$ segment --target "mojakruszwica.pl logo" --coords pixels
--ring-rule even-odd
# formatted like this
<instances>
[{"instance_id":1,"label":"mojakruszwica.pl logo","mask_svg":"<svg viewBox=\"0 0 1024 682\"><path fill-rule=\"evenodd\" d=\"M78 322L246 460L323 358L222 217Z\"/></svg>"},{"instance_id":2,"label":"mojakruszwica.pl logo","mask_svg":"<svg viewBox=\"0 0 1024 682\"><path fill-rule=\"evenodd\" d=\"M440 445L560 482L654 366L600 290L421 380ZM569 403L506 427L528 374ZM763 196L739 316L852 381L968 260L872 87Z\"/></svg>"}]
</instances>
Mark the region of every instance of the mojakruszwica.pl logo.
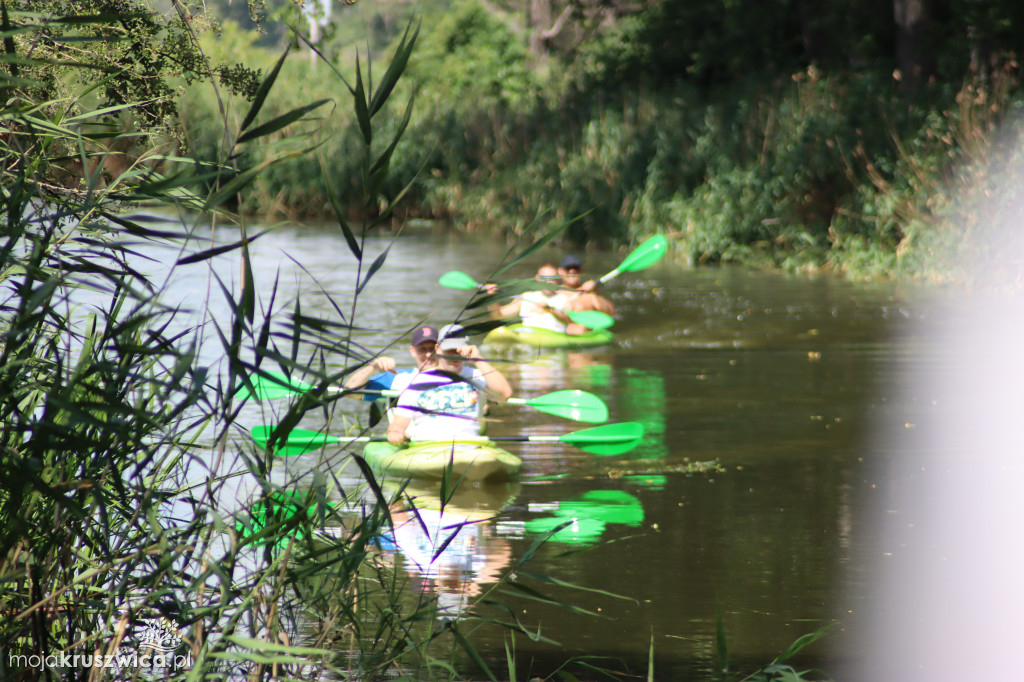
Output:
<instances>
[{"instance_id":1,"label":"mojakruszwica.pl logo","mask_svg":"<svg viewBox=\"0 0 1024 682\"><path fill-rule=\"evenodd\" d=\"M62 652L43 656L36 654L11 654L10 669L23 669L48 670L56 672L96 668L103 668L124 671L137 669L172 670L189 669L192 664L191 653L176 653L183 641L183 633L165 617L155 619L143 619L131 625L120 647L113 653L96 652L91 654Z\"/></svg>"}]
</instances>

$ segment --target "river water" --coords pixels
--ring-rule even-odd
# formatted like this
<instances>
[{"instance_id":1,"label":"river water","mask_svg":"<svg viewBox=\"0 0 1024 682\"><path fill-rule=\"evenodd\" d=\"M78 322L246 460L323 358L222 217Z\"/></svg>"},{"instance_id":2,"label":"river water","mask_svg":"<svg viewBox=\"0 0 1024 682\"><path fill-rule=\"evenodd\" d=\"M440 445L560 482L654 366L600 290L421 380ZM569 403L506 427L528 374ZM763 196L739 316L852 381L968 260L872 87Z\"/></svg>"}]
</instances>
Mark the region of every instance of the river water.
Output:
<instances>
[{"instance_id":1,"label":"river water","mask_svg":"<svg viewBox=\"0 0 1024 682\"><path fill-rule=\"evenodd\" d=\"M886 511L884 462L901 455L879 431L883 424L911 430L929 399L897 388L913 362L914 323L928 317L928 300L894 283L857 283L826 275L797 276L729 268L687 268L667 260L642 272L620 275L603 289L618 307L614 345L586 351L547 351L484 347L484 355L499 359L518 396L528 398L567 387L592 391L607 402L613 422L640 421L647 432L641 445L628 454L602 458L562 444L509 446L526 460L521 480L509 487L465 491L447 513L481 520L432 565L422 542L401 531L384 546L411 578L410 589L431 592L456 613L484 593L526 553L538 536L569 521L522 569L582 587L532 583L539 591L592 612L585 614L506 594L488 596L513 605L523 621L560 645L515 638L519 676L548 674L571 656L598 656L612 669L644 676L652 650L657 679L707 679L716 668L716 621L723 623L731 670L751 672L781 653L795 638L832 623L834 627L798 659L798 664L836 671L865 653L857 629L877 614L875 562L887 553L872 524ZM360 341L411 366L403 333L423 320L443 325L460 314L469 294L438 287L438 276L454 268L486 281L507 250L495 241L426 229L369 240L364 265L387 249L386 263L360 294L356 315ZM276 278L280 282L276 305L283 315L298 298L304 313L338 318L349 315L357 265L340 232L329 227L311 225L275 229L253 244L253 265L262 307ZM521 407L497 406L489 429L493 435L556 434L589 427ZM199 264L176 273L169 291L187 302L208 298L216 320L222 299ZM472 641L498 670L504 669L507 632L485 625L474 630ZM596 277L614 268L625 253L583 253L587 273ZM558 261L564 253L549 248L509 271L509 276L528 277L545 258ZM290 477L325 466L315 455L288 458ZM269 419L266 406L246 406L238 420L242 430ZM220 258L214 267L226 282L237 282L237 258ZM367 403L346 401L344 419L365 421ZM217 344L202 349L211 365L217 362ZM323 415L311 415L303 427L320 428ZM351 475L343 461L335 464L342 480ZM332 368L344 367L344 358L326 358ZM218 243L238 236L221 231Z\"/></svg>"}]
</instances>

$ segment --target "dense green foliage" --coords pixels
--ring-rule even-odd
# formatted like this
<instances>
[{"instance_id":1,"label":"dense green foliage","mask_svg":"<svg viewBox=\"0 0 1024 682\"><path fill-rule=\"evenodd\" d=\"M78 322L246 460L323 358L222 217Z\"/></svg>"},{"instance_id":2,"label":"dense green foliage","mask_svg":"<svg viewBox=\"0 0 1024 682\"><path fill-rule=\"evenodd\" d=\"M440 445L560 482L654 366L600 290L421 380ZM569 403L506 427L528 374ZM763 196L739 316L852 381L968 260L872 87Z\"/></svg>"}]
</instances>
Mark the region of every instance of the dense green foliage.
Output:
<instances>
[{"instance_id":1,"label":"dense green foliage","mask_svg":"<svg viewBox=\"0 0 1024 682\"><path fill-rule=\"evenodd\" d=\"M936 274L936 255L962 238L965 214L958 204L1005 146L991 143L1019 100L1017 63L1023 11L1013 2L877 0L865 3L784 1L770 4L665 0L641 12L611 4L599 23L581 6L552 5L553 15L567 8L559 33L538 49L534 40L541 31L523 3L482 4L460 0L426 15L422 40L410 68L419 104L395 158L390 197L412 180L398 215L451 218L460 228L517 236L540 215L576 220L568 235L574 241L614 245L659 231L675 236L678 253L694 262L746 261L790 268L831 268L869 274ZM309 175L298 167L286 175L269 173L244 203L246 210L300 215L330 211L320 190L300 181ZM346 117L318 150L321 162L345 197L355 190L354 123ZM356 19L383 30L411 8L403 6L345 8L335 3L331 21L343 28ZM352 71L354 50L379 50L381 32L371 44L347 44L345 30L327 31L319 47L345 74ZM287 110L303 95L325 91L317 68L294 60L295 92L280 91L277 106ZM911 25L897 20L912 5L920 5L922 19ZM259 50L252 46L247 62L260 63ZM403 112L384 112L395 126ZM970 210L967 219L984 221L983 214ZM195 102L196 113L212 106Z\"/></svg>"}]
</instances>

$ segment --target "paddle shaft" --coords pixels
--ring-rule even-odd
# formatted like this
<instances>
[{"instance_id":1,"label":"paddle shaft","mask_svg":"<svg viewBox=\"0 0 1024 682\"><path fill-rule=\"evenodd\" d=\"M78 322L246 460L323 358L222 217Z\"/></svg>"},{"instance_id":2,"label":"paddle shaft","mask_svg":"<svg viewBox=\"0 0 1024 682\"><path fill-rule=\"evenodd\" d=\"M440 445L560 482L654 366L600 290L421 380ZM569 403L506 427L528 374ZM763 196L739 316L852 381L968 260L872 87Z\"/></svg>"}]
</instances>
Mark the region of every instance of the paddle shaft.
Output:
<instances>
[{"instance_id":1,"label":"paddle shaft","mask_svg":"<svg viewBox=\"0 0 1024 682\"><path fill-rule=\"evenodd\" d=\"M549 304L545 304L549 309L562 313L568 317L570 321L574 322L590 329L599 330L608 328L614 323L614 319L604 313L597 311L577 311L569 310L563 307L557 307ZM521 296L514 296L513 298L540 307L536 301L532 301ZM583 292L578 292L567 300L567 302L572 301Z\"/></svg>"},{"instance_id":2,"label":"paddle shaft","mask_svg":"<svg viewBox=\"0 0 1024 682\"><path fill-rule=\"evenodd\" d=\"M628 422L619 424L611 424L560 435L496 436L487 438L451 441L455 443L472 443L477 444L489 441L498 442L537 442L544 443L561 442L579 447L592 446L599 444L610 445L639 442L643 434L642 424ZM298 429L292 431L284 445L311 450L328 445L359 442L385 442L387 438L370 436L356 437L341 437L319 432ZM254 427L250 433L256 442L265 447L273 428L265 425Z\"/></svg>"},{"instance_id":3,"label":"paddle shaft","mask_svg":"<svg viewBox=\"0 0 1024 682\"><path fill-rule=\"evenodd\" d=\"M614 318L599 311L576 311L529 299L521 295L514 295L512 299L529 303L536 306L548 308L552 311L565 315L570 321L590 329L597 330L605 329L614 324ZM469 275L460 271L449 271L439 279L439 283L446 287L461 290L475 289L480 291L487 290L486 286L477 282Z\"/></svg>"},{"instance_id":4,"label":"paddle shaft","mask_svg":"<svg viewBox=\"0 0 1024 682\"><path fill-rule=\"evenodd\" d=\"M607 408L603 401L595 395L579 390L566 389L531 398L509 398L506 402L512 405L529 407L556 416L578 421L601 423L607 420L608 416ZM293 381L284 376L276 377L266 377L260 376L254 378L254 394L260 399L272 399L289 395L295 395L314 390L315 386L299 381ZM399 396L401 392L389 388L371 389L366 388L348 389L329 386L324 390L333 395L343 393L377 395L393 398ZM453 376L453 380L461 380Z\"/></svg>"},{"instance_id":5,"label":"paddle shaft","mask_svg":"<svg viewBox=\"0 0 1024 682\"><path fill-rule=\"evenodd\" d=\"M345 392L349 393L366 394L377 394L386 397L399 397L401 392L389 389L374 390L352 389L346 389L335 387L328 387L328 390L333 393ZM505 402L509 404L518 405L530 405L530 399L510 397Z\"/></svg>"}]
</instances>

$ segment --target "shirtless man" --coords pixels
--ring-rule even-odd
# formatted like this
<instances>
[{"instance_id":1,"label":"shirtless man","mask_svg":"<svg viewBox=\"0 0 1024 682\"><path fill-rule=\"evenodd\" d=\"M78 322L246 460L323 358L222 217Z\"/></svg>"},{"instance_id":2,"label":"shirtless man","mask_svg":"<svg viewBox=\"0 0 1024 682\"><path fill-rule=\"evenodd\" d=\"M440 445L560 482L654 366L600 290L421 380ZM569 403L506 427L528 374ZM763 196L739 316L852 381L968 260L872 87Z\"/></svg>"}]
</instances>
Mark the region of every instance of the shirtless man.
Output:
<instances>
[{"instance_id":1,"label":"shirtless man","mask_svg":"<svg viewBox=\"0 0 1024 682\"><path fill-rule=\"evenodd\" d=\"M560 278L556 267L550 263L545 263L538 269L535 279L544 286L541 290L524 292L505 305L492 305L490 309L491 318L502 319L518 316L522 318L522 325L575 335L585 334L590 331L587 327L571 321L565 312L569 302L568 296L558 290ZM493 294L497 288L490 284L488 291Z\"/></svg>"},{"instance_id":2,"label":"shirtless man","mask_svg":"<svg viewBox=\"0 0 1024 682\"><path fill-rule=\"evenodd\" d=\"M608 299L596 293L597 281L591 280L583 281L583 270L581 261L575 256L569 255L562 259L558 272L561 279L561 293L569 299L565 309L573 311L598 311L610 315L615 315L615 307Z\"/></svg>"}]
</instances>

